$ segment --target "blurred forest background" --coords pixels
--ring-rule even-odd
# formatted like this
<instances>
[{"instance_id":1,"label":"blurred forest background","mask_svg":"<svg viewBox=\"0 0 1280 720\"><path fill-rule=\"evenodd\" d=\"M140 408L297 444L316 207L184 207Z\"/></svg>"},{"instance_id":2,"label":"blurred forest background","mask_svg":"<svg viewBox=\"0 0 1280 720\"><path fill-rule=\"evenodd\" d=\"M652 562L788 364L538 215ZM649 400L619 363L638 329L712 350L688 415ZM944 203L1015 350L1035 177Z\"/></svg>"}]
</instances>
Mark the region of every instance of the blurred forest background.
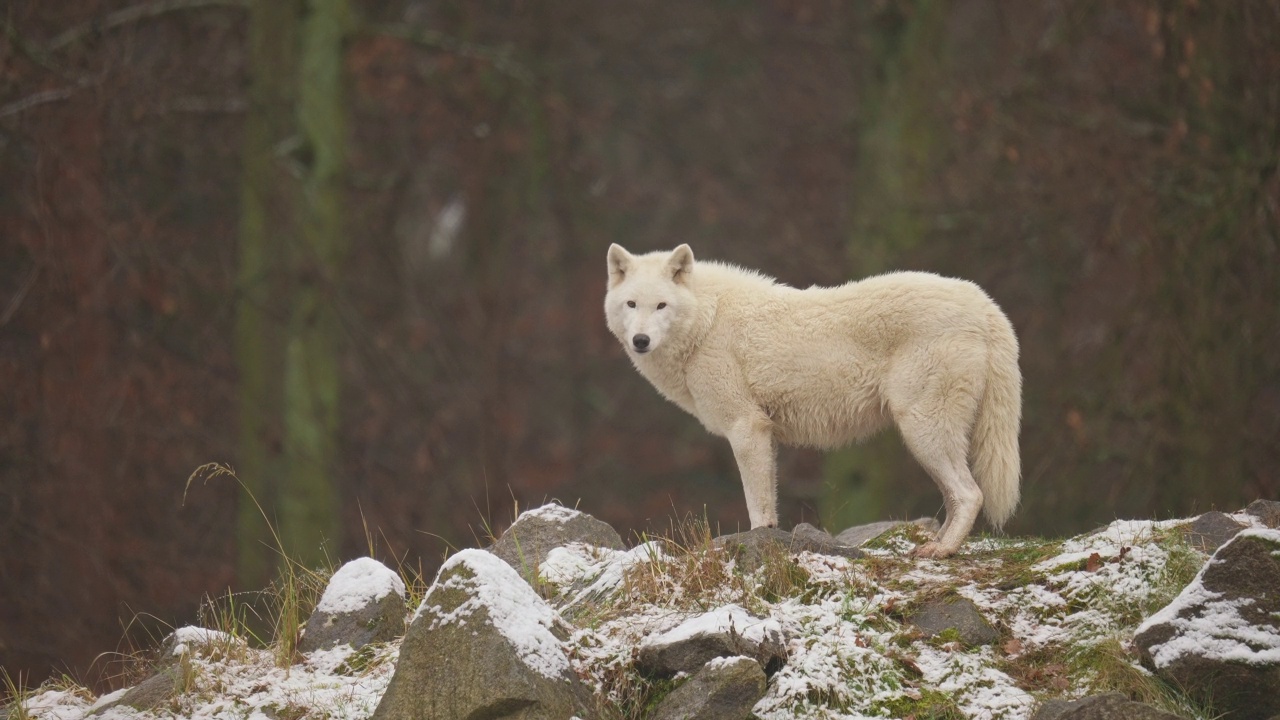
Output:
<instances>
[{"instance_id":1,"label":"blurred forest background","mask_svg":"<svg viewBox=\"0 0 1280 720\"><path fill-rule=\"evenodd\" d=\"M1024 500L1010 533L1075 533L1117 517L1172 517L1280 494L1280 0L956 0L637 2L582 0L6 0L0 49L0 664L37 682L54 671L101 683L104 653L163 623L191 622L203 595L264 586L276 559L259 513L226 476L183 488L194 469L213 460L231 465L275 522L289 551L308 563L366 554L371 534L383 556L433 569L449 546L469 546L510 522L513 508L557 497L627 531L665 528L675 515L704 512L727 530L746 526L745 506L729 446L659 397L632 368L603 323L605 249L615 241L636 252L690 243L698 255L756 267L792 285L833 284L890 269L922 269L978 281L1008 313L1020 336L1025 380ZM837 454L785 450L780 461L784 526L810 520L836 530L857 521L940 513L938 492L892 434Z\"/></svg>"}]
</instances>

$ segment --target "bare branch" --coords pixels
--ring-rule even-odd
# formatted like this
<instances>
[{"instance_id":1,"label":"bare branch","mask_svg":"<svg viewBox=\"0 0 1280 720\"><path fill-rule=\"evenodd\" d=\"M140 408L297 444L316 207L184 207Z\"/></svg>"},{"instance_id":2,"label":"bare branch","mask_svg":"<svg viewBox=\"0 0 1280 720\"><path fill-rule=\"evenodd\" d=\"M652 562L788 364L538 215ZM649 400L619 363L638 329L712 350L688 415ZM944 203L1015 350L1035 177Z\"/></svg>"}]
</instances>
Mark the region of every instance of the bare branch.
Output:
<instances>
[{"instance_id":1,"label":"bare branch","mask_svg":"<svg viewBox=\"0 0 1280 720\"><path fill-rule=\"evenodd\" d=\"M92 80L86 78L72 86L38 92L24 98L0 106L0 119L23 112L33 107L53 102L66 100L80 90L93 84Z\"/></svg>"},{"instance_id":2,"label":"bare branch","mask_svg":"<svg viewBox=\"0 0 1280 720\"><path fill-rule=\"evenodd\" d=\"M43 49L47 53L54 52L90 36L97 36L121 26L152 18L172 12L213 7L233 7L244 8L248 7L248 0L156 0L152 2L130 6L65 30L50 40Z\"/></svg>"},{"instance_id":3,"label":"bare branch","mask_svg":"<svg viewBox=\"0 0 1280 720\"><path fill-rule=\"evenodd\" d=\"M398 38L426 48L438 50L488 63L500 72L524 84L532 84L534 80L533 72L512 58L509 50L505 48L495 48L462 40L434 30L400 23L385 23L362 26L358 32L369 35L382 35Z\"/></svg>"},{"instance_id":4,"label":"bare branch","mask_svg":"<svg viewBox=\"0 0 1280 720\"><path fill-rule=\"evenodd\" d=\"M39 275L40 265L35 265L29 272L22 285L13 297L2 315L0 315L0 327L7 325L21 305Z\"/></svg>"}]
</instances>

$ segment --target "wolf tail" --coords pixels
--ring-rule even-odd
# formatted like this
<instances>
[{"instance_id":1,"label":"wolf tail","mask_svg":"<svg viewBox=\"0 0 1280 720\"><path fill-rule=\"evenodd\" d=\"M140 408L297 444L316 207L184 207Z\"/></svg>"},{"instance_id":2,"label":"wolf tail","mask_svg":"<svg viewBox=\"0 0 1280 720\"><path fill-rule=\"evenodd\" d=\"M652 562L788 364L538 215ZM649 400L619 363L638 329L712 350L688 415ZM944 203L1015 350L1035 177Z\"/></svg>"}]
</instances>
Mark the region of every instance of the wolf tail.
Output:
<instances>
[{"instance_id":1,"label":"wolf tail","mask_svg":"<svg viewBox=\"0 0 1280 720\"><path fill-rule=\"evenodd\" d=\"M998 309L993 308L989 325L988 377L983 397L980 403L970 443L970 464L984 497L983 511L990 523L998 528L1003 526L1019 504L1021 468L1019 442L1022 400L1021 393L1022 380L1018 364L1018 344L1011 323Z\"/></svg>"}]
</instances>

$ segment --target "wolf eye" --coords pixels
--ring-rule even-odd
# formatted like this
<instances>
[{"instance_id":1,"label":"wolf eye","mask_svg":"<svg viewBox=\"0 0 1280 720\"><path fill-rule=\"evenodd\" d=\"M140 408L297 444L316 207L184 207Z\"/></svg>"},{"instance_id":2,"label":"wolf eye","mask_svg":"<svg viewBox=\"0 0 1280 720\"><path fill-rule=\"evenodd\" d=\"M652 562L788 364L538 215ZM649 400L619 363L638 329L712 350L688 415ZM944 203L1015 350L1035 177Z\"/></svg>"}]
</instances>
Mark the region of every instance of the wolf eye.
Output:
<instances>
[{"instance_id":1,"label":"wolf eye","mask_svg":"<svg viewBox=\"0 0 1280 720\"><path fill-rule=\"evenodd\" d=\"M660 310L665 308L667 304L664 302L662 302L657 305L657 309Z\"/></svg>"},{"instance_id":2,"label":"wolf eye","mask_svg":"<svg viewBox=\"0 0 1280 720\"><path fill-rule=\"evenodd\" d=\"M630 308L634 308L637 306L636 305L635 301L627 301L626 305Z\"/></svg>"}]
</instances>

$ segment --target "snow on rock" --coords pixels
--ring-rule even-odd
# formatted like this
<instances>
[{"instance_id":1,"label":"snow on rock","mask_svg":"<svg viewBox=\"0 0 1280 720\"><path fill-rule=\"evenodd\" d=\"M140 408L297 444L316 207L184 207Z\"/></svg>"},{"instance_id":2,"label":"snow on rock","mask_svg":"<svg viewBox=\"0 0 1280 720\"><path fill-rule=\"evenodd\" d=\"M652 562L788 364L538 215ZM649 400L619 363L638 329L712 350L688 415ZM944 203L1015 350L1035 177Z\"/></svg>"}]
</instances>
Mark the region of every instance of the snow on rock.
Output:
<instances>
[{"instance_id":1,"label":"snow on rock","mask_svg":"<svg viewBox=\"0 0 1280 720\"><path fill-rule=\"evenodd\" d=\"M724 656L743 655L752 657L768 670L779 668L785 660L784 636L780 625L775 619L755 617L738 605L726 605L705 613L688 618L672 629L646 638L637 646L637 666L649 674L665 676L694 672L711 659Z\"/></svg>"},{"instance_id":2,"label":"snow on rock","mask_svg":"<svg viewBox=\"0 0 1280 720\"><path fill-rule=\"evenodd\" d=\"M229 634L221 631L194 626L184 626L176 629L168 637L162 654L172 657L179 656L209 648L230 648L244 645L244 641Z\"/></svg>"},{"instance_id":3,"label":"snow on rock","mask_svg":"<svg viewBox=\"0 0 1280 720\"><path fill-rule=\"evenodd\" d=\"M561 524L567 523L584 515L581 511L563 506L557 503L550 503L539 507L528 510L521 514L522 518L536 519Z\"/></svg>"},{"instance_id":4,"label":"snow on rock","mask_svg":"<svg viewBox=\"0 0 1280 720\"><path fill-rule=\"evenodd\" d=\"M432 593L428 593L414 615L415 624L421 616L428 623L430 629L452 624L465 625L474 621L478 612L484 609L488 622L510 642L526 665L547 677L562 677L568 673L569 666L562 643L551 631L564 623L560 617L506 562L483 550L467 549L452 556L440 567L434 587L464 592L467 598L453 610L445 611L441 606L431 605Z\"/></svg>"},{"instance_id":5,"label":"snow on rock","mask_svg":"<svg viewBox=\"0 0 1280 720\"><path fill-rule=\"evenodd\" d=\"M544 580L570 592L566 605L571 606L588 599L597 599L614 592L622 585L627 571L643 563L664 558L663 544L656 541L650 541L624 551L575 542L562 547L553 548L539 567L539 577Z\"/></svg>"},{"instance_id":6,"label":"snow on rock","mask_svg":"<svg viewBox=\"0 0 1280 720\"><path fill-rule=\"evenodd\" d=\"M522 512L488 550L508 563L530 582L535 582L541 565L552 550L577 543L617 550L622 550L625 546L614 528L588 514L553 503Z\"/></svg>"},{"instance_id":7,"label":"snow on rock","mask_svg":"<svg viewBox=\"0 0 1280 720\"><path fill-rule=\"evenodd\" d=\"M315 609L334 614L358 611L394 592L402 598L406 595L406 586L398 574L374 558L365 557L346 562L331 578Z\"/></svg>"},{"instance_id":8,"label":"snow on rock","mask_svg":"<svg viewBox=\"0 0 1280 720\"><path fill-rule=\"evenodd\" d=\"M1151 616L1137 628L1133 643L1159 676L1225 716L1260 719L1280 715L1280 591L1280 530L1246 529L1219 547L1190 584L1165 607Z\"/></svg>"},{"instance_id":9,"label":"snow on rock","mask_svg":"<svg viewBox=\"0 0 1280 720\"><path fill-rule=\"evenodd\" d=\"M769 618L762 619L753 616L740 606L734 605L727 605L708 612L692 617L671 630L643 642L641 647L671 644L703 635L720 634L736 634L757 645L762 643L780 641L782 637L781 627L777 621Z\"/></svg>"},{"instance_id":10,"label":"snow on rock","mask_svg":"<svg viewBox=\"0 0 1280 720\"><path fill-rule=\"evenodd\" d=\"M1280 665L1280 613L1263 613L1277 616L1271 625L1257 623L1258 618L1246 618L1241 612L1253 609L1257 613L1260 598L1247 596L1226 589L1215 591L1206 587L1205 576L1223 568L1227 561L1216 555L1200 571L1192 582L1168 605L1145 620L1136 630L1136 635L1141 636L1158 626L1164 626L1173 631L1169 640L1151 645L1148 650L1156 668L1167 667L1188 654L1226 662L1237 662L1255 665ZM1248 529L1237 534L1237 540L1259 539L1277 548L1269 553L1280 559L1280 530ZM1271 590L1280 593L1280 584Z\"/></svg>"}]
</instances>

